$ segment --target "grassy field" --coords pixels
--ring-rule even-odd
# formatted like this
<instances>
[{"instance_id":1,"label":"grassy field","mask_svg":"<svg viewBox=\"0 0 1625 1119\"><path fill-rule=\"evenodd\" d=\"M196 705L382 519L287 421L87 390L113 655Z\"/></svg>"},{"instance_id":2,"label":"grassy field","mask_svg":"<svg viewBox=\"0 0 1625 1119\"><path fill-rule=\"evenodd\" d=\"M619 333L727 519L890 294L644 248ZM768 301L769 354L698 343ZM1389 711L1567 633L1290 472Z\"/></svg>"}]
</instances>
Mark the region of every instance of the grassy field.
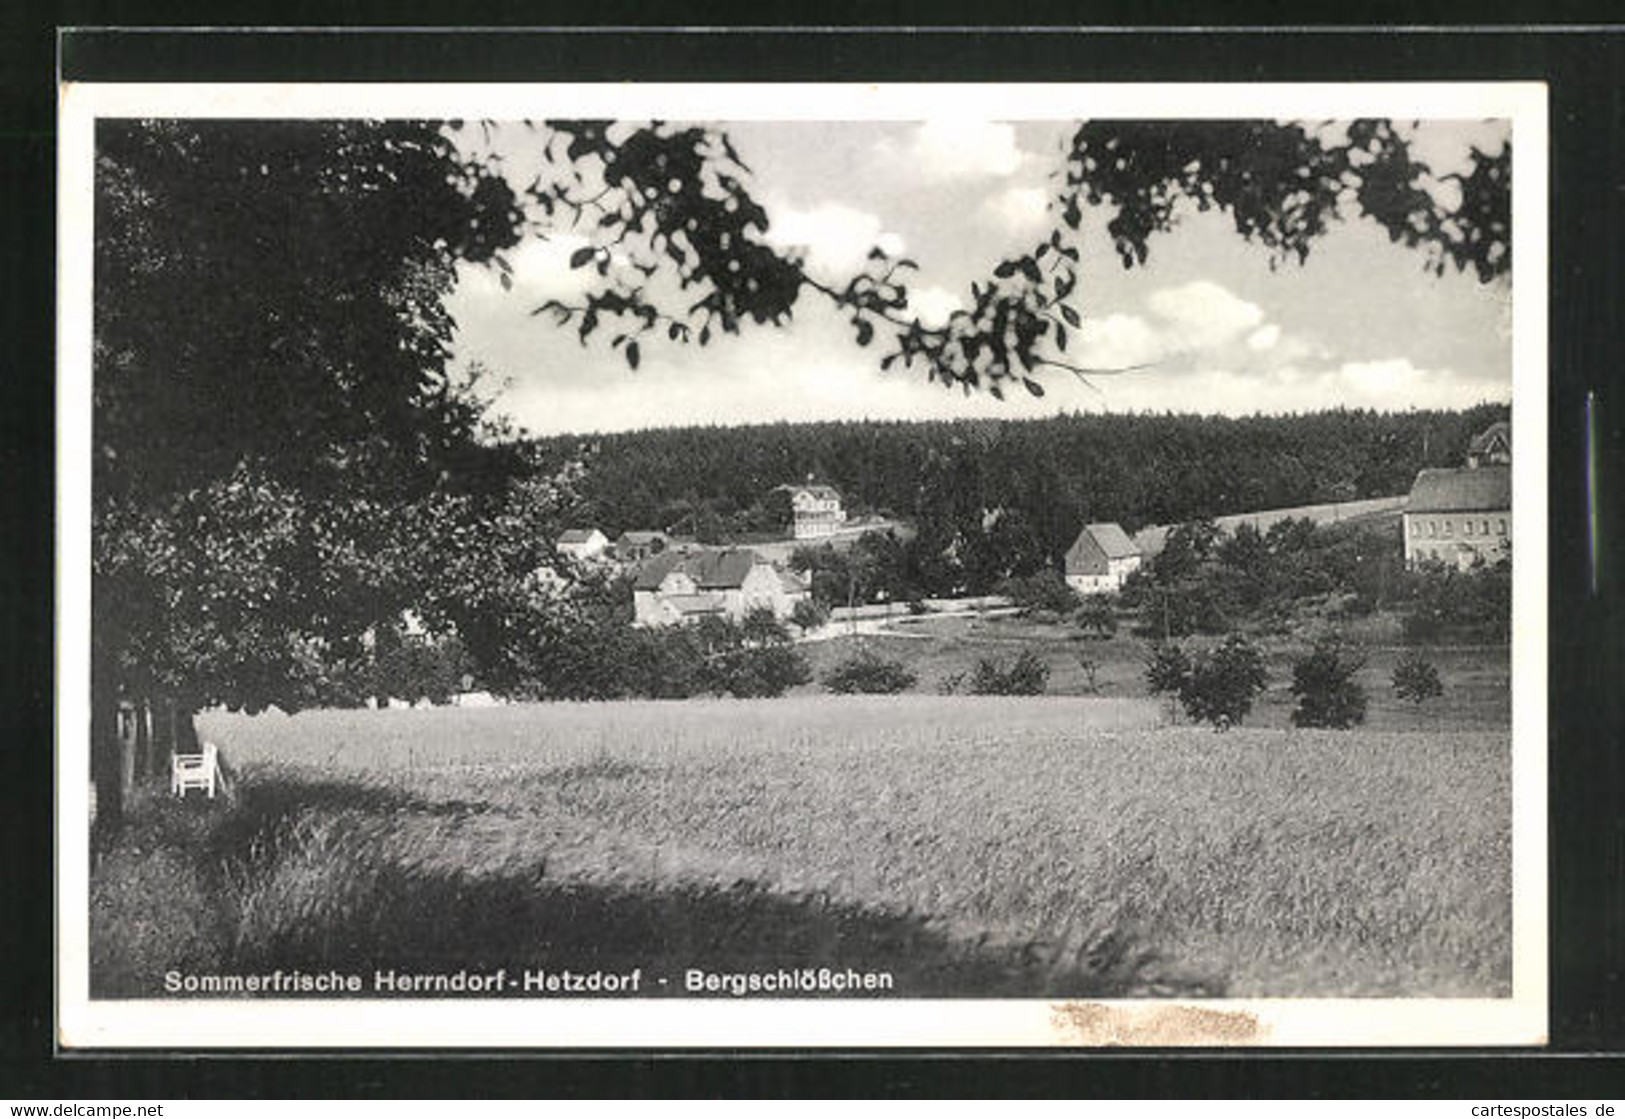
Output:
<instances>
[{"instance_id":1,"label":"grassy field","mask_svg":"<svg viewBox=\"0 0 1625 1119\"><path fill-rule=\"evenodd\" d=\"M152 994L156 967L177 952L218 967L640 967L675 977L686 967L830 966L891 969L899 996L1326 995L1503 995L1510 990L1509 737L1499 730L1312 732L1245 727L1226 733L1162 724L1160 707L1142 700L800 697L761 701L701 701L210 717L201 725L235 766L232 804L158 802L133 833L147 849L201 851L196 863L152 885L184 896L154 899L121 849L108 854L93 881L93 990L102 995Z\"/></svg>"},{"instance_id":2,"label":"grassy field","mask_svg":"<svg viewBox=\"0 0 1625 1119\"><path fill-rule=\"evenodd\" d=\"M835 639L802 646L817 679L861 645L908 666L919 677L913 692L935 693L944 678L973 669L981 656L1009 658L1028 648L1040 654L1051 668L1048 690L1051 694L1128 698L1145 696L1144 663L1148 642L1125 632L1108 640L1084 638L1075 624L1039 622L1020 617L922 617L902 619L888 633ZM1510 725L1510 654L1507 646L1437 647L1420 650L1439 669L1445 695L1418 707L1394 697L1390 680L1393 667L1410 649L1397 644L1397 625L1384 629L1379 621L1370 624L1370 631L1349 635L1360 640L1369 660L1356 679L1366 688L1370 702L1366 729L1389 731L1415 730L1428 731L1504 728ZM1271 682L1246 724L1267 727L1288 727L1294 699L1289 692L1292 659L1309 651L1307 642L1264 642ZM1082 656L1097 664L1092 684L1079 661ZM821 690L815 682L802 690L810 694Z\"/></svg>"}]
</instances>

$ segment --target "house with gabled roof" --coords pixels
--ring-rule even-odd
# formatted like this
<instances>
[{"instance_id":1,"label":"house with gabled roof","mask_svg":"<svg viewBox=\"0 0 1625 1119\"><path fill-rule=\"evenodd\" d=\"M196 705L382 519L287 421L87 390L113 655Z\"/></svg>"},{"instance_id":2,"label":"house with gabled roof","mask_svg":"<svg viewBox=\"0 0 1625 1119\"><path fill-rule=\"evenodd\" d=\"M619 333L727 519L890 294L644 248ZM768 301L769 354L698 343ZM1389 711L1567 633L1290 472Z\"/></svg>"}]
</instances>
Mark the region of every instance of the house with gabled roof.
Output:
<instances>
[{"instance_id":1,"label":"house with gabled roof","mask_svg":"<svg viewBox=\"0 0 1625 1119\"><path fill-rule=\"evenodd\" d=\"M1404 554L1408 566L1435 560L1464 570L1479 563L1494 564L1511 556L1511 428L1506 422L1492 425L1470 441L1465 468L1423 469L1416 478L1403 517Z\"/></svg>"},{"instance_id":2,"label":"house with gabled roof","mask_svg":"<svg viewBox=\"0 0 1625 1119\"><path fill-rule=\"evenodd\" d=\"M780 486L773 491L788 493L791 509L790 532L795 539L810 539L833 535L845 525L847 518L840 493L829 485L815 483L810 480L806 483Z\"/></svg>"},{"instance_id":3,"label":"house with gabled roof","mask_svg":"<svg viewBox=\"0 0 1625 1119\"><path fill-rule=\"evenodd\" d=\"M555 548L561 554L577 560L591 560L603 556L610 544L609 538L601 531L595 528L574 528L563 531L555 540Z\"/></svg>"},{"instance_id":4,"label":"house with gabled roof","mask_svg":"<svg viewBox=\"0 0 1625 1119\"><path fill-rule=\"evenodd\" d=\"M781 619L789 617L797 603L809 597L810 589L798 576L782 571L754 551L743 547L684 551L670 550L651 557L638 568L633 584L635 625L654 627L685 623L707 616L721 616L738 621L753 610L765 608Z\"/></svg>"},{"instance_id":5,"label":"house with gabled roof","mask_svg":"<svg viewBox=\"0 0 1625 1119\"><path fill-rule=\"evenodd\" d=\"M614 542L615 557L623 563L641 562L665 550L670 542L670 538L663 532L651 530L626 530Z\"/></svg>"},{"instance_id":6,"label":"house with gabled roof","mask_svg":"<svg viewBox=\"0 0 1625 1119\"><path fill-rule=\"evenodd\" d=\"M1139 568L1142 558L1140 550L1116 521L1085 524L1064 559L1064 578L1078 594L1087 595L1111 593L1120 589L1128 575Z\"/></svg>"},{"instance_id":7,"label":"house with gabled roof","mask_svg":"<svg viewBox=\"0 0 1625 1119\"><path fill-rule=\"evenodd\" d=\"M1473 468L1489 465L1510 466L1512 456L1512 436L1510 422L1498 421L1473 437L1469 444L1466 458L1468 467Z\"/></svg>"}]
</instances>

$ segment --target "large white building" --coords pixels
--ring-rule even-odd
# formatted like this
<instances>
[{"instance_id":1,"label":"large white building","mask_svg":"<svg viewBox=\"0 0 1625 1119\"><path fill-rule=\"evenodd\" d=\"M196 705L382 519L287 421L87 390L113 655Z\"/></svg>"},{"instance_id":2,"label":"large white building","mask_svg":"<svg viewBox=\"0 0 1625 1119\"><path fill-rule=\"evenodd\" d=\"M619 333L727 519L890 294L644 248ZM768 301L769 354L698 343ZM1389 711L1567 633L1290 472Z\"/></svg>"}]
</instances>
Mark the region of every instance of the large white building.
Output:
<instances>
[{"instance_id":1,"label":"large white building","mask_svg":"<svg viewBox=\"0 0 1625 1119\"><path fill-rule=\"evenodd\" d=\"M1407 566L1433 560L1463 569L1479 563L1492 564L1511 557L1511 428L1507 423L1497 423L1474 438L1469 446L1467 468L1425 469L1418 473L1403 516L1404 552Z\"/></svg>"},{"instance_id":2,"label":"large white building","mask_svg":"<svg viewBox=\"0 0 1625 1119\"><path fill-rule=\"evenodd\" d=\"M811 539L833 535L845 525L847 519L839 492L830 486L810 483L777 487L788 493L791 506L791 534L796 539Z\"/></svg>"},{"instance_id":3,"label":"large white building","mask_svg":"<svg viewBox=\"0 0 1625 1119\"><path fill-rule=\"evenodd\" d=\"M1112 593L1120 589L1128 575L1139 568L1142 558L1140 550L1116 522L1086 524L1065 555L1065 581L1081 595Z\"/></svg>"},{"instance_id":4,"label":"large white building","mask_svg":"<svg viewBox=\"0 0 1625 1119\"><path fill-rule=\"evenodd\" d=\"M780 619L788 618L798 602L809 597L810 589L798 576L780 570L749 548L729 548L688 551L668 551L653 556L639 568L633 584L635 624L656 627L692 621L708 615L725 617L737 621L755 609L768 608Z\"/></svg>"}]
</instances>

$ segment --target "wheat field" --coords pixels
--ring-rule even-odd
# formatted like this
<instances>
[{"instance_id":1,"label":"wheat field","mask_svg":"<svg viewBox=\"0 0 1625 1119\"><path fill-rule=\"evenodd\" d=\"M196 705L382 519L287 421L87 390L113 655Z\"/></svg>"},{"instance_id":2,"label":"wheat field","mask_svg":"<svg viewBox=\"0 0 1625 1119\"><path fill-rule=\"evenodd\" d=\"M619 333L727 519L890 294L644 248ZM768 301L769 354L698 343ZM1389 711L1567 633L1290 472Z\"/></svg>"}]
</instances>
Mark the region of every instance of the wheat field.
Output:
<instances>
[{"instance_id":1,"label":"wheat field","mask_svg":"<svg viewBox=\"0 0 1625 1119\"><path fill-rule=\"evenodd\" d=\"M601 960L769 962L775 953L835 962L897 958L916 994L1200 993L1236 996L1503 995L1510 991L1510 793L1508 736L1504 732L1354 733L1241 728L1226 733L1160 724L1158 707L1140 700L899 697L590 704L207 717L200 726L236 768L243 803L221 824L238 953L283 964L388 953L422 962L568 952Z\"/></svg>"}]
</instances>

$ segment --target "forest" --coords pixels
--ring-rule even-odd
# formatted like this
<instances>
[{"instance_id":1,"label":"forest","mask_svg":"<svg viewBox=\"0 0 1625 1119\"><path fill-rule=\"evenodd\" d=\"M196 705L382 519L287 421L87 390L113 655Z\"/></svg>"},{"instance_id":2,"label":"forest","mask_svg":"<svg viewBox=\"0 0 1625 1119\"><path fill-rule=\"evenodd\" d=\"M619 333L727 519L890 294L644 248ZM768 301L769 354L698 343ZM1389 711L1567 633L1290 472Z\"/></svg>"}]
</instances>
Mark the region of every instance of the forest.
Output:
<instances>
[{"instance_id":1,"label":"forest","mask_svg":"<svg viewBox=\"0 0 1625 1119\"><path fill-rule=\"evenodd\" d=\"M1470 436L1509 414L1507 405L1484 404L1461 411L1382 412L1355 410L1238 418L1173 414L1072 414L1033 420L783 423L743 427L695 427L539 439L533 447L545 469L579 458L586 463L574 506L564 512L569 523L597 526L613 537L626 529L659 529L711 542L740 541L778 528L768 506L773 486L813 478L841 491L849 515L873 514L910 520L932 545L980 535L993 514L1021 524L1050 562L1058 562L1084 522L1117 521L1132 533L1147 524L1169 524L1250 511L1407 493L1419 468L1461 465Z\"/></svg>"}]
</instances>

